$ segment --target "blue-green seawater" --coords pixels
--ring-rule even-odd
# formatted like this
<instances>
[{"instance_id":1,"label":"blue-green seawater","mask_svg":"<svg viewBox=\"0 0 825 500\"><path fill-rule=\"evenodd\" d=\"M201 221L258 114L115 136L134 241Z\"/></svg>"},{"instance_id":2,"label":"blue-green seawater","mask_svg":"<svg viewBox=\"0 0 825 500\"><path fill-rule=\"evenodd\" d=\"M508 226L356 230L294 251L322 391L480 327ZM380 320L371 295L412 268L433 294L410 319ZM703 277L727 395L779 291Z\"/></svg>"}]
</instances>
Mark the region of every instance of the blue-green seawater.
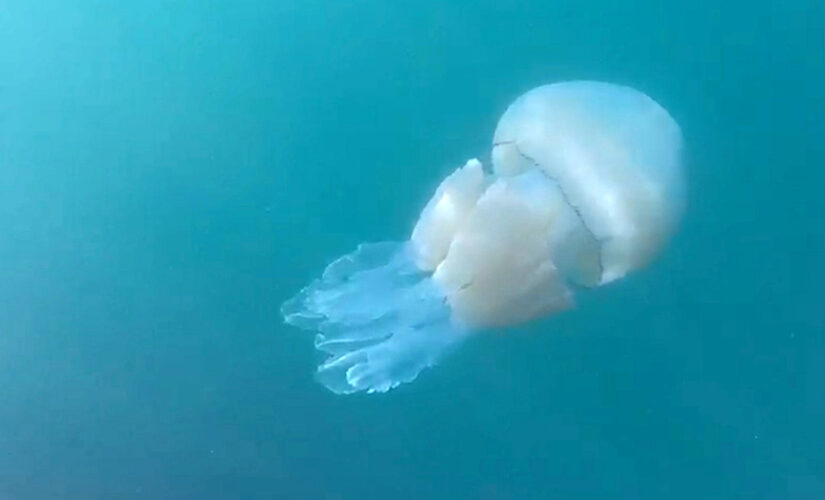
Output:
<instances>
[{"instance_id":1,"label":"blue-green seawater","mask_svg":"<svg viewBox=\"0 0 825 500\"><path fill-rule=\"evenodd\" d=\"M825 499L825 3L818 1L414 1L7 1L0 2L0 498L393 499ZM332 260L364 240L404 239L437 181L472 155L487 158L495 122L512 99L536 85L570 79L603 80L637 87L665 106L683 128L688 153L689 207L680 232L655 264L623 281L583 296L574 311L474 339L435 369L387 395L335 396L312 379L318 357L306 333L283 326L278 307Z\"/></svg>"}]
</instances>

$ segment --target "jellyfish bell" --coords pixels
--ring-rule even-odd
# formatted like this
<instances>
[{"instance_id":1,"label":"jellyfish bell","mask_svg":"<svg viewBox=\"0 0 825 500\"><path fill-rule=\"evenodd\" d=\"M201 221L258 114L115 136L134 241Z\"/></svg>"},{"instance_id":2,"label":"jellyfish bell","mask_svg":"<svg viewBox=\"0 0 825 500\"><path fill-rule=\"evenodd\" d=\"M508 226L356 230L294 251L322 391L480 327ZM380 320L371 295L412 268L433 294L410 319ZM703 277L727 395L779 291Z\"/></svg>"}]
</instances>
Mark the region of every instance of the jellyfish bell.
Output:
<instances>
[{"instance_id":1,"label":"jellyfish bell","mask_svg":"<svg viewBox=\"0 0 825 500\"><path fill-rule=\"evenodd\" d=\"M585 269L573 265L570 269L595 278L596 285L609 282L647 264L669 238L681 218L685 201L683 174L681 165L682 139L679 127L667 111L645 94L631 88L599 82L564 82L535 88L518 98L502 116L495 131L492 157L496 175L506 177L537 168L555 182L576 214L581 227L573 231L583 230L599 248L599 259L585 262L594 269ZM557 262L568 262L570 255L561 255ZM564 254L570 250L562 244L558 251Z\"/></svg>"},{"instance_id":2,"label":"jellyfish bell","mask_svg":"<svg viewBox=\"0 0 825 500\"><path fill-rule=\"evenodd\" d=\"M443 180L421 213L408 241L365 244L329 265L322 276L281 307L287 323L315 332L315 348L330 355L318 368L318 380L335 393L382 392L415 379L424 368L435 364L473 332L517 324L573 307L575 291L607 284L647 264L663 247L679 223L685 202L681 157L682 141L678 125L662 107L638 90L599 82L565 82L535 88L515 100L501 117L494 135L491 173L486 173L478 160L472 159Z\"/></svg>"}]
</instances>

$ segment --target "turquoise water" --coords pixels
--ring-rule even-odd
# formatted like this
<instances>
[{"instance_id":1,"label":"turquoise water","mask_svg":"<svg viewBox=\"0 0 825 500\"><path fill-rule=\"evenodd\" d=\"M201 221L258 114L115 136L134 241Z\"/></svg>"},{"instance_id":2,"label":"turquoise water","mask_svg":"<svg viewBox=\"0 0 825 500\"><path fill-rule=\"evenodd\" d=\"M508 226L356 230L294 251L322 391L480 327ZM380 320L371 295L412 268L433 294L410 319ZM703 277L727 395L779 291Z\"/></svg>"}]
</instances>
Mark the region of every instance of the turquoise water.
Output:
<instances>
[{"instance_id":1,"label":"turquoise water","mask_svg":"<svg viewBox=\"0 0 825 500\"><path fill-rule=\"evenodd\" d=\"M820 2L515 2L258 1L0 2L0 498L563 499L598 498L825 499L825 222L825 117L824 3ZM638 87L664 105L682 126L689 152L689 208L681 231L660 259L644 271L584 298L573 312L479 338L415 382L383 396L334 396L311 379L318 357L305 333L282 326L278 306L330 261L362 241L404 238L437 181L471 155L487 156L495 122L512 98L538 84L585 77Z\"/></svg>"}]
</instances>

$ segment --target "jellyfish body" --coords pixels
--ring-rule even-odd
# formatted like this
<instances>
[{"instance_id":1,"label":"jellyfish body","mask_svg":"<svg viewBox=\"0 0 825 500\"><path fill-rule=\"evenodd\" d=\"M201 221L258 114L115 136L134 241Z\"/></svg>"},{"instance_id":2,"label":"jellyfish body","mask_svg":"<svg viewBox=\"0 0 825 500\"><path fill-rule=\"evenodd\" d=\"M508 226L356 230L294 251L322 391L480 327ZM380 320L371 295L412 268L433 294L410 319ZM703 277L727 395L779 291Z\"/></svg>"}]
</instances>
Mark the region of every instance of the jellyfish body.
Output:
<instances>
[{"instance_id":1,"label":"jellyfish body","mask_svg":"<svg viewBox=\"0 0 825 500\"><path fill-rule=\"evenodd\" d=\"M678 125L662 107L644 94L630 88L600 82L564 82L535 88L518 98L503 114L494 133L491 173L474 158L443 180L421 213L408 242L366 244L329 265L323 275L281 308L287 323L315 332L315 348L330 355L318 368L318 380L335 393L382 392L414 379L425 368L435 364L470 334L487 329L518 324L574 306L574 291L603 285L647 264L663 247L679 223L685 202L681 157L682 141Z\"/></svg>"}]
</instances>

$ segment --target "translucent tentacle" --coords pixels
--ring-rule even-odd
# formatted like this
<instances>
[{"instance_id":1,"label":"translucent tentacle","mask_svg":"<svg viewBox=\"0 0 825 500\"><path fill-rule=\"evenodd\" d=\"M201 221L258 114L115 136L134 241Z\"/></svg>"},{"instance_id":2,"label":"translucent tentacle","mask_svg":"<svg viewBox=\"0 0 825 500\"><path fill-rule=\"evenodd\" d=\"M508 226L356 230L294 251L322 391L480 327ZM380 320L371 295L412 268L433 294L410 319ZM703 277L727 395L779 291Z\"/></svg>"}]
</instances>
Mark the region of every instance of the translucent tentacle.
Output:
<instances>
[{"instance_id":1,"label":"translucent tentacle","mask_svg":"<svg viewBox=\"0 0 825 500\"><path fill-rule=\"evenodd\" d=\"M415 264L413 252L408 243L384 242L372 244L362 244L353 253L343 256L328 266L322 276L282 306L282 312L286 323L315 332L315 348L331 356L318 367L318 380L335 393L370 392L384 392L400 384L412 381L425 368L433 365L463 337L463 327L451 323L450 312L443 294L426 273L419 270Z\"/></svg>"}]
</instances>

